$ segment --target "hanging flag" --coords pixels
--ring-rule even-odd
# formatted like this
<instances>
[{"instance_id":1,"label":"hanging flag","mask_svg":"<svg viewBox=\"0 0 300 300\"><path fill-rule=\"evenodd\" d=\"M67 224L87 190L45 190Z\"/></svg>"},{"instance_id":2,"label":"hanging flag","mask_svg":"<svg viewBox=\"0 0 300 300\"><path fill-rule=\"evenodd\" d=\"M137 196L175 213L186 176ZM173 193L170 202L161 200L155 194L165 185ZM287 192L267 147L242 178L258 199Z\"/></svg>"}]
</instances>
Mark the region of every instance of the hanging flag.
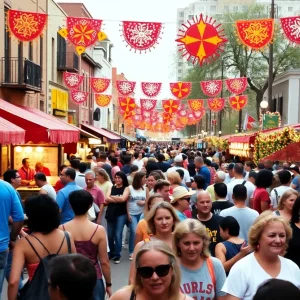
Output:
<instances>
[{"instance_id":1,"label":"hanging flag","mask_svg":"<svg viewBox=\"0 0 300 300\"><path fill-rule=\"evenodd\" d=\"M179 99L183 99L187 97L188 97L191 92L192 87L192 83L190 82L178 82L176 83L170 83L170 86L171 92L175 97Z\"/></svg>"},{"instance_id":2,"label":"hanging flag","mask_svg":"<svg viewBox=\"0 0 300 300\"><path fill-rule=\"evenodd\" d=\"M149 50L150 52L152 48L155 48L155 45L158 44L158 40L161 38L162 32L162 23L152 22L142 22L126 21L122 21L122 35L125 41L130 48L140 52Z\"/></svg>"},{"instance_id":3,"label":"hanging flag","mask_svg":"<svg viewBox=\"0 0 300 300\"><path fill-rule=\"evenodd\" d=\"M194 121L195 119L196 123L201 120L204 116L206 111L204 110L206 109L203 109L199 111L194 111L192 112L194 116Z\"/></svg>"},{"instance_id":4,"label":"hanging flag","mask_svg":"<svg viewBox=\"0 0 300 300\"><path fill-rule=\"evenodd\" d=\"M78 104L82 103L86 101L89 94L90 93L82 91L76 90L72 90L70 91L71 93L71 99L74 103Z\"/></svg>"},{"instance_id":5,"label":"hanging flag","mask_svg":"<svg viewBox=\"0 0 300 300\"><path fill-rule=\"evenodd\" d=\"M176 112L177 112L179 104L179 100L175 100L171 99L169 100L162 100L163 107L164 111L170 114L172 114Z\"/></svg>"},{"instance_id":6,"label":"hanging flag","mask_svg":"<svg viewBox=\"0 0 300 300\"><path fill-rule=\"evenodd\" d=\"M241 43L246 46L254 50L262 50L272 42L274 33L274 19L270 18L270 19L246 20L241 20L235 21L235 25L238 37Z\"/></svg>"},{"instance_id":7,"label":"hanging flag","mask_svg":"<svg viewBox=\"0 0 300 300\"><path fill-rule=\"evenodd\" d=\"M227 88L231 93L236 95L241 94L246 90L248 84L247 79L247 77L240 77L242 78L227 79L225 80Z\"/></svg>"},{"instance_id":8,"label":"hanging flag","mask_svg":"<svg viewBox=\"0 0 300 300\"><path fill-rule=\"evenodd\" d=\"M200 13L200 18L197 16L187 22L187 24L183 24L184 28L179 30L178 39L175 41L179 43L179 51L183 52L182 56L188 56L187 60L191 60L193 64L198 60L199 64L202 66L204 62L208 62L212 59L216 58L223 49L222 48L227 39L225 39L223 31L213 18L207 16L205 17Z\"/></svg>"},{"instance_id":9,"label":"hanging flag","mask_svg":"<svg viewBox=\"0 0 300 300\"><path fill-rule=\"evenodd\" d=\"M118 100L119 100L119 104L120 108L125 112L123 113L129 113L127 112L133 111L136 106L134 99L129 97L119 97Z\"/></svg>"},{"instance_id":10,"label":"hanging flag","mask_svg":"<svg viewBox=\"0 0 300 300\"><path fill-rule=\"evenodd\" d=\"M300 16L295 16L297 17L292 17L280 18L281 25L285 35L291 42L296 44L300 44Z\"/></svg>"},{"instance_id":11,"label":"hanging flag","mask_svg":"<svg viewBox=\"0 0 300 300\"><path fill-rule=\"evenodd\" d=\"M25 42L29 42L34 40L42 35L44 29L47 22L48 15L41 13L26 12L15 10L8 10L7 21L7 25L9 32L13 35L20 41Z\"/></svg>"},{"instance_id":12,"label":"hanging flag","mask_svg":"<svg viewBox=\"0 0 300 300\"><path fill-rule=\"evenodd\" d=\"M159 94L161 89L162 83L146 82L141 82L141 87L143 92L146 96L152 98L150 97L155 97Z\"/></svg>"},{"instance_id":13,"label":"hanging flag","mask_svg":"<svg viewBox=\"0 0 300 300\"><path fill-rule=\"evenodd\" d=\"M255 127L257 127L256 121L255 118L248 114L248 112L246 112L244 121L243 128L244 131L249 130Z\"/></svg>"},{"instance_id":14,"label":"hanging flag","mask_svg":"<svg viewBox=\"0 0 300 300\"><path fill-rule=\"evenodd\" d=\"M248 97L245 95L239 95L241 96L237 96L229 97L229 103L230 105L233 109L238 111L244 108L246 105L248 101Z\"/></svg>"},{"instance_id":15,"label":"hanging flag","mask_svg":"<svg viewBox=\"0 0 300 300\"><path fill-rule=\"evenodd\" d=\"M211 111L216 112L217 112L223 109L225 105L225 99L223 98L215 98L211 99L207 99L208 106Z\"/></svg>"},{"instance_id":16,"label":"hanging flag","mask_svg":"<svg viewBox=\"0 0 300 300\"><path fill-rule=\"evenodd\" d=\"M204 100L200 99L189 99L188 102L189 107L194 111L197 111L203 109L204 105Z\"/></svg>"},{"instance_id":17,"label":"hanging flag","mask_svg":"<svg viewBox=\"0 0 300 300\"><path fill-rule=\"evenodd\" d=\"M124 96L128 96L133 93L135 88L136 82L128 81L121 81L117 80L116 82L117 88L120 94Z\"/></svg>"},{"instance_id":18,"label":"hanging flag","mask_svg":"<svg viewBox=\"0 0 300 300\"><path fill-rule=\"evenodd\" d=\"M210 97L214 97L218 95L221 92L222 88L222 80L211 80L209 81L202 81L200 82L200 86L204 94Z\"/></svg>"},{"instance_id":19,"label":"hanging flag","mask_svg":"<svg viewBox=\"0 0 300 300\"><path fill-rule=\"evenodd\" d=\"M94 78L92 77L90 81L91 86L94 92L99 93L103 93L107 90L109 86L111 81L110 79L102 78Z\"/></svg>"},{"instance_id":20,"label":"hanging flag","mask_svg":"<svg viewBox=\"0 0 300 300\"><path fill-rule=\"evenodd\" d=\"M112 98L112 96L111 95L99 94L95 94L95 100L97 105L101 107L105 107L109 105Z\"/></svg>"},{"instance_id":21,"label":"hanging flag","mask_svg":"<svg viewBox=\"0 0 300 300\"><path fill-rule=\"evenodd\" d=\"M151 99L140 99L141 109L147 111L152 111L156 106L157 100Z\"/></svg>"},{"instance_id":22,"label":"hanging flag","mask_svg":"<svg viewBox=\"0 0 300 300\"><path fill-rule=\"evenodd\" d=\"M81 84L84 78L84 76L79 74L75 73L64 72L63 75L63 79L66 86L71 89L77 89Z\"/></svg>"}]
</instances>

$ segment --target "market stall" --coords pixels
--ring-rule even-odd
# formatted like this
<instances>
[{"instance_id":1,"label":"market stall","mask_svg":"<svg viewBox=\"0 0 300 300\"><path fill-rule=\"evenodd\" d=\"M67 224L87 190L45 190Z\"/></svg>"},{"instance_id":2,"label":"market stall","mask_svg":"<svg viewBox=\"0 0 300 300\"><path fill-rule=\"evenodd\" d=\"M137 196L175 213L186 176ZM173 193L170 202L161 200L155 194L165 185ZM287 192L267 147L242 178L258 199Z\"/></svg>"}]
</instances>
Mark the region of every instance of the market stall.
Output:
<instances>
[{"instance_id":1,"label":"market stall","mask_svg":"<svg viewBox=\"0 0 300 300\"><path fill-rule=\"evenodd\" d=\"M256 132L246 135L236 135L232 136L228 139L229 147L228 145L229 150L229 154L243 158L246 158L253 159L254 151L254 144L257 133Z\"/></svg>"}]
</instances>

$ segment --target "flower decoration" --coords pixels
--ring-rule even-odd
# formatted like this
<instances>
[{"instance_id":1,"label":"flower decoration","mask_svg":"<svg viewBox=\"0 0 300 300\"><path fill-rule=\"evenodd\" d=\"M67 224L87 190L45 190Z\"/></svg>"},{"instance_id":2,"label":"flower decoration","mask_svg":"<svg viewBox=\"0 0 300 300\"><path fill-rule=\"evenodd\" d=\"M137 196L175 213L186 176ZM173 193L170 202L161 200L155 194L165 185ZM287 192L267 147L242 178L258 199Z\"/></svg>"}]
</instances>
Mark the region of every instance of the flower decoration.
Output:
<instances>
[{"instance_id":1,"label":"flower decoration","mask_svg":"<svg viewBox=\"0 0 300 300\"><path fill-rule=\"evenodd\" d=\"M44 29L47 22L48 15L46 14L40 13L26 12L14 10L8 10L8 16L7 20L8 30L20 41L25 42L29 42L34 40L42 35Z\"/></svg>"},{"instance_id":2,"label":"flower decoration","mask_svg":"<svg viewBox=\"0 0 300 300\"><path fill-rule=\"evenodd\" d=\"M74 103L78 104L82 103L86 101L89 94L90 93L82 91L76 90L71 90L71 99Z\"/></svg>"},{"instance_id":3,"label":"flower decoration","mask_svg":"<svg viewBox=\"0 0 300 300\"><path fill-rule=\"evenodd\" d=\"M144 22L122 21L122 31L124 39L127 44L130 48L140 52L149 50L153 48L158 42L161 37L162 33L162 23L152 22Z\"/></svg>"},{"instance_id":4,"label":"flower decoration","mask_svg":"<svg viewBox=\"0 0 300 300\"><path fill-rule=\"evenodd\" d=\"M248 97L246 95L243 95L239 96L229 97L229 103L230 105L233 109L238 111L242 109L246 106L248 101Z\"/></svg>"},{"instance_id":5,"label":"flower decoration","mask_svg":"<svg viewBox=\"0 0 300 300\"><path fill-rule=\"evenodd\" d=\"M94 92L99 93L103 93L107 90L109 86L111 81L110 79L102 78L93 78L92 76L90 83L92 88Z\"/></svg>"},{"instance_id":6,"label":"flower decoration","mask_svg":"<svg viewBox=\"0 0 300 300\"><path fill-rule=\"evenodd\" d=\"M222 84L222 80L211 80L209 81L204 81L200 82L200 85L202 90L204 94L210 97L214 97L218 95L221 92L223 83Z\"/></svg>"},{"instance_id":7,"label":"flower decoration","mask_svg":"<svg viewBox=\"0 0 300 300\"><path fill-rule=\"evenodd\" d=\"M152 111L156 106L157 100L151 99L140 99L141 109L147 111Z\"/></svg>"},{"instance_id":8,"label":"flower decoration","mask_svg":"<svg viewBox=\"0 0 300 300\"><path fill-rule=\"evenodd\" d=\"M123 113L129 113L127 112L133 111L136 106L134 99L129 97L119 97L119 104L120 108L125 112Z\"/></svg>"},{"instance_id":9,"label":"flower decoration","mask_svg":"<svg viewBox=\"0 0 300 300\"><path fill-rule=\"evenodd\" d=\"M179 100L175 100L171 99L169 100L163 100L162 102L164 111L170 114L177 112L179 104Z\"/></svg>"},{"instance_id":10,"label":"flower decoration","mask_svg":"<svg viewBox=\"0 0 300 300\"><path fill-rule=\"evenodd\" d=\"M189 107L194 111L197 111L203 109L204 105L204 100L200 99L189 99L188 102Z\"/></svg>"},{"instance_id":11,"label":"flower decoration","mask_svg":"<svg viewBox=\"0 0 300 300\"><path fill-rule=\"evenodd\" d=\"M161 89L162 83L155 82L157 83L151 82L142 82L141 85L142 90L144 94L148 97L155 97L159 94Z\"/></svg>"},{"instance_id":12,"label":"flower decoration","mask_svg":"<svg viewBox=\"0 0 300 300\"><path fill-rule=\"evenodd\" d=\"M84 78L84 76L79 74L75 73L64 72L63 75L63 79L66 86L71 89L77 89L81 84Z\"/></svg>"},{"instance_id":13,"label":"flower decoration","mask_svg":"<svg viewBox=\"0 0 300 300\"><path fill-rule=\"evenodd\" d=\"M254 50L262 50L271 43L273 38L274 32L274 19L262 19L258 20L239 20L235 22L235 25L238 37L242 44Z\"/></svg>"},{"instance_id":14,"label":"flower decoration","mask_svg":"<svg viewBox=\"0 0 300 300\"><path fill-rule=\"evenodd\" d=\"M211 111L216 112L217 112L223 109L225 105L225 99L223 98L215 98L211 99L207 99L208 106Z\"/></svg>"},{"instance_id":15,"label":"flower decoration","mask_svg":"<svg viewBox=\"0 0 300 300\"><path fill-rule=\"evenodd\" d=\"M205 62L209 62L209 58L210 59L217 57L222 50L222 47L227 40L224 36L223 31L213 18L209 17L204 17L201 13L200 16L196 16L191 20L188 21L188 24L184 24L184 29L180 29L178 34L179 38L175 41L179 43L179 51L183 52L183 56L188 56L188 60L192 60L194 64L197 60L201 66Z\"/></svg>"},{"instance_id":16,"label":"flower decoration","mask_svg":"<svg viewBox=\"0 0 300 300\"><path fill-rule=\"evenodd\" d=\"M118 91L121 95L126 96L128 96L133 93L135 88L136 82L128 81L119 81L117 80L116 82Z\"/></svg>"},{"instance_id":17,"label":"flower decoration","mask_svg":"<svg viewBox=\"0 0 300 300\"><path fill-rule=\"evenodd\" d=\"M281 25L285 35L291 42L296 44L300 44L300 16L295 16L297 17L292 17L280 18Z\"/></svg>"},{"instance_id":18,"label":"flower decoration","mask_svg":"<svg viewBox=\"0 0 300 300\"><path fill-rule=\"evenodd\" d=\"M189 96L190 93L192 88L192 84L189 82L179 82L175 83L170 83L170 87L172 95L179 99L183 99Z\"/></svg>"},{"instance_id":19,"label":"flower decoration","mask_svg":"<svg viewBox=\"0 0 300 300\"><path fill-rule=\"evenodd\" d=\"M248 84L246 76L241 78L227 79L225 80L227 88L232 94L238 95L243 93L246 89Z\"/></svg>"},{"instance_id":20,"label":"flower decoration","mask_svg":"<svg viewBox=\"0 0 300 300\"><path fill-rule=\"evenodd\" d=\"M95 94L95 100L97 105L101 107L105 107L108 106L112 98L112 96L111 95L99 94Z\"/></svg>"}]
</instances>

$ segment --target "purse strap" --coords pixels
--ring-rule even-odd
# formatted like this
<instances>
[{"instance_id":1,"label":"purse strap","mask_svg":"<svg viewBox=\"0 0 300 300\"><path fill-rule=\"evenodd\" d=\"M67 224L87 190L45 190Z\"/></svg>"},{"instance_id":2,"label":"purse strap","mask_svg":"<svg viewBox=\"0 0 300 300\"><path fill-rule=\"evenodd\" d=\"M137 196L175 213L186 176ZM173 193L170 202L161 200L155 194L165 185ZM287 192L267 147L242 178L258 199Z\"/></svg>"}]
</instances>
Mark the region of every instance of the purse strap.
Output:
<instances>
[{"instance_id":1,"label":"purse strap","mask_svg":"<svg viewBox=\"0 0 300 300\"><path fill-rule=\"evenodd\" d=\"M65 236L67 243L68 250L68 254L71 254L72 252L71 248L71 244L70 237L67 231L64 231Z\"/></svg>"},{"instance_id":2,"label":"purse strap","mask_svg":"<svg viewBox=\"0 0 300 300\"><path fill-rule=\"evenodd\" d=\"M208 257L206 260L207 265L208 269L212 282L213 286L214 286L215 296L216 298L216 280L214 268L213 263L211 257Z\"/></svg>"}]
</instances>

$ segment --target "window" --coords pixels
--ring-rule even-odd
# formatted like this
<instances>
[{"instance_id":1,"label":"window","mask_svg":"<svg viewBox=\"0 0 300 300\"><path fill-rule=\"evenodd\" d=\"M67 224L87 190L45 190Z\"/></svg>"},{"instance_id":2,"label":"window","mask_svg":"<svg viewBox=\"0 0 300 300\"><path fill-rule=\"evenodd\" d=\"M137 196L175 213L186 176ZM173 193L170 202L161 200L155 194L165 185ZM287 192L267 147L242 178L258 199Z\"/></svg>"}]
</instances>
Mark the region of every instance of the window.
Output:
<instances>
[{"instance_id":1,"label":"window","mask_svg":"<svg viewBox=\"0 0 300 300\"><path fill-rule=\"evenodd\" d=\"M55 62L55 40L56 39L52 38L52 46L51 44L52 51L52 55L51 70L51 77L52 81L56 80L54 79L55 75L55 71L54 69L55 65L54 60Z\"/></svg>"},{"instance_id":2,"label":"window","mask_svg":"<svg viewBox=\"0 0 300 300\"><path fill-rule=\"evenodd\" d=\"M216 6L214 5L212 6L210 6L210 12L215 12L216 10Z\"/></svg>"},{"instance_id":3,"label":"window","mask_svg":"<svg viewBox=\"0 0 300 300\"><path fill-rule=\"evenodd\" d=\"M5 82L9 82L11 69L10 66L11 48L11 40L10 35L7 29L6 30L6 26L4 26L4 52L5 70ZM6 7L4 12L5 18L5 25L7 22L7 14L8 10Z\"/></svg>"},{"instance_id":4,"label":"window","mask_svg":"<svg viewBox=\"0 0 300 300\"><path fill-rule=\"evenodd\" d=\"M180 12L179 15L180 17L184 17L184 12Z\"/></svg>"},{"instance_id":5,"label":"window","mask_svg":"<svg viewBox=\"0 0 300 300\"><path fill-rule=\"evenodd\" d=\"M192 20L194 16L195 15L189 15L188 18L188 20Z\"/></svg>"},{"instance_id":6,"label":"window","mask_svg":"<svg viewBox=\"0 0 300 300\"><path fill-rule=\"evenodd\" d=\"M293 12L293 7L288 7L288 12Z\"/></svg>"},{"instance_id":7,"label":"window","mask_svg":"<svg viewBox=\"0 0 300 300\"><path fill-rule=\"evenodd\" d=\"M238 12L238 6L234 6L233 9L234 12Z\"/></svg>"},{"instance_id":8,"label":"window","mask_svg":"<svg viewBox=\"0 0 300 300\"><path fill-rule=\"evenodd\" d=\"M224 12L229 12L229 7L228 6L224 6Z\"/></svg>"},{"instance_id":9,"label":"window","mask_svg":"<svg viewBox=\"0 0 300 300\"><path fill-rule=\"evenodd\" d=\"M32 42L29 42L28 45L28 59L31 61L33 61L33 46Z\"/></svg>"},{"instance_id":10,"label":"window","mask_svg":"<svg viewBox=\"0 0 300 300\"><path fill-rule=\"evenodd\" d=\"M281 94L278 99L277 111L279 112L282 117L283 114L283 97Z\"/></svg>"},{"instance_id":11,"label":"window","mask_svg":"<svg viewBox=\"0 0 300 300\"><path fill-rule=\"evenodd\" d=\"M43 79L43 50L44 52L43 45L43 38L41 35L39 41L40 42L39 47L40 45L40 59L41 75ZM53 47L52 52L52 58L54 54L53 53L55 53L54 49ZM53 62L54 64L54 61Z\"/></svg>"}]
</instances>

